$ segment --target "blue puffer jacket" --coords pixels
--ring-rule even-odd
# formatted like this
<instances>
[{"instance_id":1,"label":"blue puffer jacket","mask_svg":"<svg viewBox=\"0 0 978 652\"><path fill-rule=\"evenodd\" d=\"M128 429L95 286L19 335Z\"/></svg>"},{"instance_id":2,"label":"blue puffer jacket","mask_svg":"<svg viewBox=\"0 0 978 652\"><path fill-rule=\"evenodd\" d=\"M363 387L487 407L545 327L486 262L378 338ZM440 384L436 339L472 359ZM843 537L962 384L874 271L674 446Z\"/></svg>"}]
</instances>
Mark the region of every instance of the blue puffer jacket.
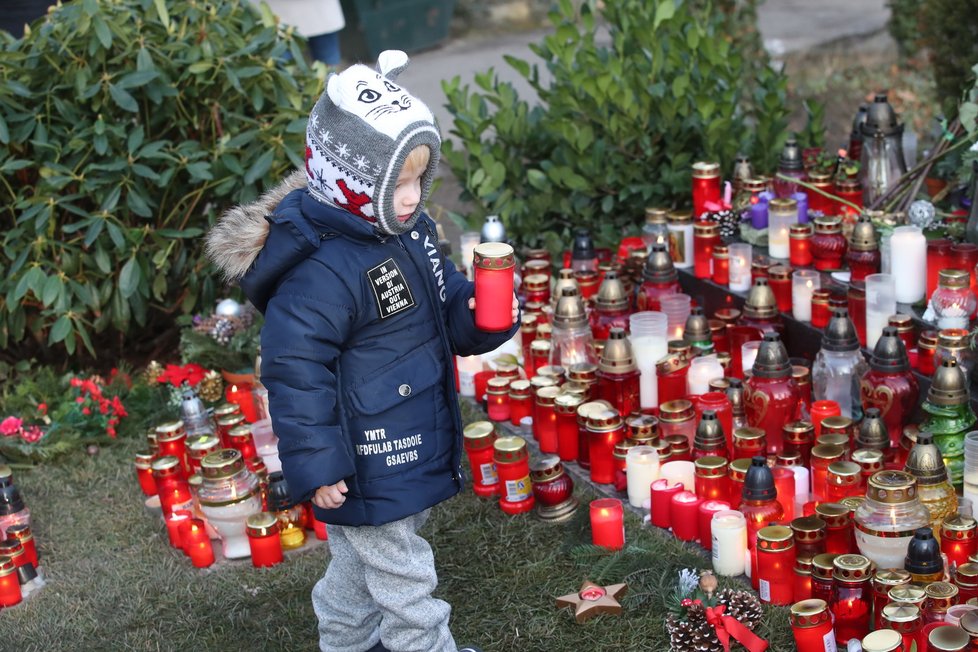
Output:
<instances>
[{"instance_id":1,"label":"blue puffer jacket","mask_svg":"<svg viewBox=\"0 0 978 652\"><path fill-rule=\"evenodd\" d=\"M414 228L401 236L379 236L369 223L346 212L317 202L304 190L293 190L280 202L269 220L267 239L240 283L246 295L266 317L262 335L262 381L269 391L269 405L285 475L295 501L308 500L319 487L345 480L349 490L344 504L335 510L315 510L322 521L345 525L379 525L417 513L455 495L460 489L461 425L450 355L473 355L495 349L515 333L487 333L476 329L468 302L474 287L439 251L434 223L423 213Z\"/></svg>"}]
</instances>

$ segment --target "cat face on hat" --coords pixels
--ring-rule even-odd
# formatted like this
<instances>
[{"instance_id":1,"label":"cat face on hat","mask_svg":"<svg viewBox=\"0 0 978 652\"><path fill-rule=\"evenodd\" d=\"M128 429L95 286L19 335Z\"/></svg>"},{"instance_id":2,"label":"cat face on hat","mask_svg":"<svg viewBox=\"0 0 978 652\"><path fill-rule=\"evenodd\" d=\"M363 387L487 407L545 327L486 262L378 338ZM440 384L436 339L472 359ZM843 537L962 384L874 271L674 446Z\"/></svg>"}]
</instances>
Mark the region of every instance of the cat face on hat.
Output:
<instances>
[{"instance_id":1,"label":"cat face on hat","mask_svg":"<svg viewBox=\"0 0 978 652\"><path fill-rule=\"evenodd\" d=\"M377 71L359 63L329 77L326 90L311 113L307 129L306 167L309 191L319 201L337 206L376 224L379 231L391 234L402 233L413 227L427 197L437 164L441 140L430 109L396 82L396 76L407 67L408 57L401 51L385 51L379 57ZM393 205L393 195L399 173L408 154L419 145L427 146L431 153L427 168L422 176L422 197L413 215L406 221L399 220Z\"/></svg>"}]
</instances>

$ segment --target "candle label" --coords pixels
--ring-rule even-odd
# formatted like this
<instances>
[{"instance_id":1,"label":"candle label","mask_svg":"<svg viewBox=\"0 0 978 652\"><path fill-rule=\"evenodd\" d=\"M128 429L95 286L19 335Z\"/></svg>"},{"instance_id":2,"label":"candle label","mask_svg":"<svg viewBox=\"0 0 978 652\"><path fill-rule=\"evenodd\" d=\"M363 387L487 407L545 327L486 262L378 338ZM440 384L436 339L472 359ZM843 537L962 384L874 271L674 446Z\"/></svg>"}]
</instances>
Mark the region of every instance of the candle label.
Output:
<instances>
[{"instance_id":1,"label":"candle label","mask_svg":"<svg viewBox=\"0 0 978 652\"><path fill-rule=\"evenodd\" d=\"M385 319L393 316L415 305L415 301L404 277L399 268L392 258L390 258L366 272L370 286L375 296L380 318Z\"/></svg>"},{"instance_id":2,"label":"candle label","mask_svg":"<svg viewBox=\"0 0 978 652\"><path fill-rule=\"evenodd\" d=\"M669 236L670 254L674 263L682 264L686 262L685 251L685 234L683 231L675 230L669 230Z\"/></svg>"},{"instance_id":3,"label":"candle label","mask_svg":"<svg viewBox=\"0 0 978 652\"><path fill-rule=\"evenodd\" d=\"M192 498L182 503L176 503L172 505L171 512L174 513L178 512L182 510L190 511L194 511L194 503Z\"/></svg>"},{"instance_id":4,"label":"candle label","mask_svg":"<svg viewBox=\"0 0 978 652\"><path fill-rule=\"evenodd\" d=\"M832 630L827 633L823 635L824 652L837 652L837 649L834 630Z\"/></svg>"},{"instance_id":5,"label":"candle label","mask_svg":"<svg viewBox=\"0 0 978 652\"><path fill-rule=\"evenodd\" d=\"M486 485L493 485L498 483L498 477L496 468L494 463L485 463L480 465L481 484Z\"/></svg>"},{"instance_id":6,"label":"candle label","mask_svg":"<svg viewBox=\"0 0 978 652\"><path fill-rule=\"evenodd\" d=\"M528 499L531 494L531 484L528 476L518 480L507 480L505 483L505 500L509 502L519 502Z\"/></svg>"},{"instance_id":7,"label":"candle label","mask_svg":"<svg viewBox=\"0 0 978 652\"><path fill-rule=\"evenodd\" d=\"M763 579L759 579L759 595L762 602L770 602L771 600L770 584L769 581Z\"/></svg>"}]
</instances>

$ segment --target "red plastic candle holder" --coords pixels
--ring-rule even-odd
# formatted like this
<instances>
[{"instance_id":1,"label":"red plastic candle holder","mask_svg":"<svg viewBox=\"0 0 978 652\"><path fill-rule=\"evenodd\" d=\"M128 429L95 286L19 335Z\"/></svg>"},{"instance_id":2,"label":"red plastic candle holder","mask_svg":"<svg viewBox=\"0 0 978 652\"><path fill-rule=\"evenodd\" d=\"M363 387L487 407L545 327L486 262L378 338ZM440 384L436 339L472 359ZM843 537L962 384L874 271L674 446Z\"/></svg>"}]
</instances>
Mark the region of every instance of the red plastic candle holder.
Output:
<instances>
[{"instance_id":1,"label":"red plastic candle holder","mask_svg":"<svg viewBox=\"0 0 978 652\"><path fill-rule=\"evenodd\" d=\"M193 518L188 520L188 524L183 531L183 547L195 568L205 568L211 566L215 560L212 544L202 519Z\"/></svg>"},{"instance_id":2,"label":"red plastic candle holder","mask_svg":"<svg viewBox=\"0 0 978 652\"><path fill-rule=\"evenodd\" d=\"M22 594L15 564L11 558L7 556L0 556L0 608L10 607L22 602Z\"/></svg>"},{"instance_id":3,"label":"red plastic candle holder","mask_svg":"<svg viewBox=\"0 0 978 652\"><path fill-rule=\"evenodd\" d=\"M783 605L792 604L794 589L794 577L795 555L792 532L787 526L769 526L760 529L757 533L757 560L756 571L758 575L759 593L761 601L770 604Z\"/></svg>"},{"instance_id":4,"label":"red plastic candle holder","mask_svg":"<svg viewBox=\"0 0 978 652\"><path fill-rule=\"evenodd\" d=\"M971 556L978 552L978 538L976 538L976 520L970 517L957 515L945 519L941 527L941 550L947 557L948 566L953 569L969 562Z\"/></svg>"},{"instance_id":5,"label":"red plastic candle holder","mask_svg":"<svg viewBox=\"0 0 978 652\"><path fill-rule=\"evenodd\" d=\"M673 496L670 502L670 521L674 535L682 541L695 541L699 536L699 526L698 513L702 499L692 492L688 491L681 491Z\"/></svg>"},{"instance_id":6,"label":"red plastic candle holder","mask_svg":"<svg viewBox=\"0 0 978 652\"><path fill-rule=\"evenodd\" d=\"M814 428L812 423L808 421L793 421L786 424L782 430L783 454L789 455L796 454L799 456L801 465L807 467L810 465L810 454L814 444Z\"/></svg>"},{"instance_id":7,"label":"red plastic candle holder","mask_svg":"<svg viewBox=\"0 0 978 652\"><path fill-rule=\"evenodd\" d=\"M228 433L228 440L230 447L239 451L243 459L247 462L259 457L258 455L250 425L242 425L234 428Z\"/></svg>"},{"instance_id":8,"label":"red plastic candle holder","mask_svg":"<svg viewBox=\"0 0 978 652\"><path fill-rule=\"evenodd\" d=\"M152 474L152 462L157 458L154 452L138 452L135 457L135 466L138 483L143 494L147 496L155 496L157 493L156 484Z\"/></svg>"},{"instance_id":9,"label":"red plastic candle holder","mask_svg":"<svg viewBox=\"0 0 978 652\"><path fill-rule=\"evenodd\" d=\"M839 405L836 401L828 400L820 400L812 403L811 410L811 422L814 428L814 434L815 438L821 435L821 422L826 418L833 416L841 416L841 409Z\"/></svg>"},{"instance_id":10,"label":"red plastic candle holder","mask_svg":"<svg viewBox=\"0 0 978 652\"><path fill-rule=\"evenodd\" d=\"M532 509L535 503L529 473L528 455L526 443L521 437L500 437L494 443L494 458L501 485L502 493L499 503L503 512L512 515L523 513Z\"/></svg>"},{"instance_id":11,"label":"red plastic candle holder","mask_svg":"<svg viewBox=\"0 0 978 652\"><path fill-rule=\"evenodd\" d=\"M724 286L728 286L730 278L729 275L730 269L729 250L726 245L718 244L713 247L712 270L712 281L718 285Z\"/></svg>"},{"instance_id":12,"label":"red plastic candle holder","mask_svg":"<svg viewBox=\"0 0 978 652\"><path fill-rule=\"evenodd\" d=\"M811 302L811 322L813 327L818 328L825 328L828 324L831 318L830 295L830 290L821 288L813 291Z\"/></svg>"},{"instance_id":13,"label":"red plastic candle holder","mask_svg":"<svg viewBox=\"0 0 978 652\"><path fill-rule=\"evenodd\" d=\"M252 564L256 568L273 566L283 561L283 551L279 534L279 522L275 515L267 512L250 515L246 522L246 531L250 547Z\"/></svg>"},{"instance_id":14,"label":"red plastic candle holder","mask_svg":"<svg viewBox=\"0 0 978 652\"><path fill-rule=\"evenodd\" d=\"M868 633L871 610L870 602L871 590L869 582L871 576L870 561L861 555L843 555L835 557L834 563L832 599L830 603L830 610L833 614L837 645L845 646L850 639L861 639Z\"/></svg>"},{"instance_id":15,"label":"red plastic candle holder","mask_svg":"<svg viewBox=\"0 0 978 652\"><path fill-rule=\"evenodd\" d=\"M597 397L608 402L622 415L628 415L640 408L640 400L639 381L640 373L637 369L629 372L619 373L613 373L600 368L597 372Z\"/></svg>"},{"instance_id":16,"label":"red plastic candle holder","mask_svg":"<svg viewBox=\"0 0 978 652\"><path fill-rule=\"evenodd\" d=\"M533 433L539 444L541 452L548 453L557 453L557 441L556 418L554 403L556 397L559 393L559 388L551 386L537 388L535 402L533 424Z\"/></svg>"},{"instance_id":17,"label":"red plastic candle holder","mask_svg":"<svg viewBox=\"0 0 978 652\"><path fill-rule=\"evenodd\" d=\"M826 600L814 598L795 603L791 609L790 620L797 652L827 652L835 648L835 636L831 617Z\"/></svg>"},{"instance_id":18,"label":"red plastic candle holder","mask_svg":"<svg viewBox=\"0 0 978 652\"><path fill-rule=\"evenodd\" d=\"M811 244L812 228L810 224L796 224L789 227L789 261L792 267L807 267L811 265L813 261L811 250Z\"/></svg>"},{"instance_id":19,"label":"red plastic candle holder","mask_svg":"<svg viewBox=\"0 0 978 652\"><path fill-rule=\"evenodd\" d=\"M36 568L39 561L35 540L29 525L25 523L10 525L6 530L6 536L19 541L23 548L25 559L29 562Z\"/></svg>"},{"instance_id":20,"label":"red plastic candle holder","mask_svg":"<svg viewBox=\"0 0 978 652\"><path fill-rule=\"evenodd\" d=\"M557 453L562 461L577 461L579 454L579 445L580 441L577 414L578 407L584 402L582 397L569 394L563 394L555 398L554 403L555 423L557 438Z\"/></svg>"},{"instance_id":21,"label":"red plastic candle holder","mask_svg":"<svg viewBox=\"0 0 978 652\"><path fill-rule=\"evenodd\" d=\"M769 285L775 298L777 305L779 311L791 313L792 309L792 291L791 268L781 265L777 265L769 268L768 273Z\"/></svg>"},{"instance_id":22,"label":"red plastic candle holder","mask_svg":"<svg viewBox=\"0 0 978 652\"><path fill-rule=\"evenodd\" d=\"M615 480L615 470L614 453L615 445L624 439L625 430L621 416L614 408L591 411L588 417L587 427L589 440L590 477L593 482L600 484L612 484Z\"/></svg>"},{"instance_id":23,"label":"red plastic candle holder","mask_svg":"<svg viewBox=\"0 0 978 652\"><path fill-rule=\"evenodd\" d=\"M489 421L477 421L466 426L463 431L464 447L468 458L473 479L473 491L477 496L486 497L499 495L501 490L498 476L494 460L494 452L493 445L496 439L495 429Z\"/></svg>"},{"instance_id":24,"label":"red plastic candle holder","mask_svg":"<svg viewBox=\"0 0 978 652\"><path fill-rule=\"evenodd\" d=\"M702 279L706 279L712 277L713 257L714 248L721 243L718 223L711 221L696 221L693 226L694 234L693 238L694 244L694 277Z\"/></svg>"},{"instance_id":25,"label":"red plastic candle holder","mask_svg":"<svg viewBox=\"0 0 978 652\"><path fill-rule=\"evenodd\" d=\"M706 203L719 203L721 198L721 182L720 167L718 163L712 162L698 161L693 163L692 170L692 187L693 217L698 218L707 212Z\"/></svg>"},{"instance_id":26,"label":"red plastic candle holder","mask_svg":"<svg viewBox=\"0 0 978 652\"><path fill-rule=\"evenodd\" d=\"M930 298L937 287L938 282L939 270L953 268L951 251L953 244L951 240L945 238L927 239L927 266L926 299Z\"/></svg>"},{"instance_id":27,"label":"red plastic candle holder","mask_svg":"<svg viewBox=\"0 0 978 652\"><path fill-rule=\"evenodd\" d=\"M475 292L475 326L481 330L489 332L501 332L509 330L512 325L512 306L514 295L515 258L513 248L508 244L496 242L486 242L475 246L473 259Z\"/></svg>"},{"instance_id":28,"label":"red plastic candle holder","mask_svg":"<svg viewBox=\"0 0 978 652\"><path fill-rule=\"evenodd\" d=\"M824 502L815 506L815 514L826 523L825 553L840 555L850 553L855 551L853 532L853 527L850 510L841 504Z\"/></svg>"},{"instance_id":29,"label":"red plastic candle holder","mask_svg":"<svg viewBox=\"0 0 978 652\"><path fill-rule=\"evenodd\" d=\"M624 547L625 538L623 518L623 506L619 499L603 498L592 501L590 505L590 519L592 531L592 544L614 550L619 550Z\"/></svg>"},{"instance_id":30,"label":"red plastic candle holder","mask_svg":"<svg viewBox=\"0 0 978 652\"><path fill-rule=\"evenodd\" d=\"M735 430L733 434L733 459L751 458L757 455L767 455L767 439L765 431L759 428L751 427L743 427Z\"/></svg>"},{"instance_id":31,"label":"red plastic candle holder","mask_svg":"<svg viewBox=\"0 0 978 652\"><path fill-rule=\"evenodd\" d=\"M511 425L519 427L523 418L532 416L533 406L533 399L530 382L526 380L515 380L510 383L509 390L509 397L510 421Z\"/></svg>"},{"instance_id":32,"label":"red plastic candle holder","mask_svg":"<svg viewBox=\"0 0 978 652\"><path fill-rule=\"evenodd\" d=\"M156 428L158 449L157 458L172 456L179 460L182 470L186 475L190 470L186 449L187 437L182 422L176 421L162 424Z\"/></svg>"},{"instance_id":33,"label":"red plastic candle holder","mask_svg":"<svg viewBox=\"0 0 978 652\"><path fill-rule=\"evenodd\" d=\"M182 466L177 458L172 456L165 456L154 461L152 467L164 518L169 516L175 510L192 508L192 495L188 484L183 474Z\"/></svg>"}]
</instances>

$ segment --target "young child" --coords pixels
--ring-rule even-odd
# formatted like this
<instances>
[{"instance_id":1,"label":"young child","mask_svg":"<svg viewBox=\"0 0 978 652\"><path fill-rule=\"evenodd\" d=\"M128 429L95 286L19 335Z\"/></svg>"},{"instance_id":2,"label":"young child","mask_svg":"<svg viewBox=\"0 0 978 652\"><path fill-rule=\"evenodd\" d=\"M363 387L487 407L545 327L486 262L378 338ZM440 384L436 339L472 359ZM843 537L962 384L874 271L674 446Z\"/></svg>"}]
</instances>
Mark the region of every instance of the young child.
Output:
<instances>
[{"instance_id":1,"label":"young child","mask_svg":"<svg viewBox=\"0 0 978 652\"><path fill-rule=\"evenodd\" d=\"M266 316L262 334L262 380L269 392L269 407L284 472L295 502L312 499L317 517L329 524L331 562L312 592L323 652L397 651L454 652L457 648L448 627L450 605L430 595L438 584L431 547L417 534L431 507L461 491L461 423L452 368L452 354L471 355L493 350L515 334L519 308L514 295L510 332L484 333L474 326L474 287L440 252L434 223L422 210L436 170L441 140L430 109L395 82L409 60L402 51L385 51L379 58L379 71L358 64L328 79L326 90L309 116L304 168L253 204L228 211L208 236L207 252L230 280L238 280L251 302Z\"/></svg>"}]
</instances>

